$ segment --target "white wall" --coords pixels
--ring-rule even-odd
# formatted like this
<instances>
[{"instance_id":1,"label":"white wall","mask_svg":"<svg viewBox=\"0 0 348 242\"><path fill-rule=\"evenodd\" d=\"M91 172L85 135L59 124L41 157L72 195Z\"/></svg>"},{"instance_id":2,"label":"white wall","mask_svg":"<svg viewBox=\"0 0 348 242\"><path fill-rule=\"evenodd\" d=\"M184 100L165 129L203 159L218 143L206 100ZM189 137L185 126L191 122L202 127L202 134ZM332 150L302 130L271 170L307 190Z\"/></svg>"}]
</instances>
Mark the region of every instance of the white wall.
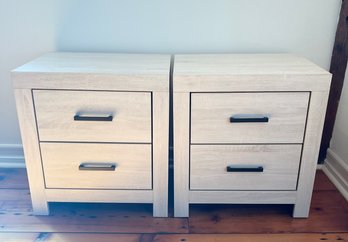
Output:
<instances>
[{"instance_id":1,"label":"white wall","mask_svg":"<svg viewBox=\"0 0 348 242\"><path fill-rule=\"evenodd\" d=\"M348 202L348 68L345 74L345 80L340 100L332 137L323 169L326 174L346 199Z\"/></svg>"},{"instance_id":2,"label":"white wall","mask_svg":"<svg viewBox=\"0 0 348 242\"><path fill-rule=\"evenodd\" d=\"M176 53L181 52L292 52L306 57L328 70L341 0L259 0L255 1L245 0L141 0L100 0L96 1L86 0L0 0L0 139L0 158L10 154L6 149L14 144L21 144L9 71L14 68L47 51L76 51L153 52Z\"/></svg>"},{"instance_id":3,"label":"white wall","mask_svg":"<svg viewBox=\"0 0 348 242\"><path fill-rule=\"evenodd\" d=\"M347 68L345 81L344 84L339 105L335 123L334 128L333 135L331 140L330 147L331 152L334 152L348 167L348 68Z\"/></svg>"}]
</instances>

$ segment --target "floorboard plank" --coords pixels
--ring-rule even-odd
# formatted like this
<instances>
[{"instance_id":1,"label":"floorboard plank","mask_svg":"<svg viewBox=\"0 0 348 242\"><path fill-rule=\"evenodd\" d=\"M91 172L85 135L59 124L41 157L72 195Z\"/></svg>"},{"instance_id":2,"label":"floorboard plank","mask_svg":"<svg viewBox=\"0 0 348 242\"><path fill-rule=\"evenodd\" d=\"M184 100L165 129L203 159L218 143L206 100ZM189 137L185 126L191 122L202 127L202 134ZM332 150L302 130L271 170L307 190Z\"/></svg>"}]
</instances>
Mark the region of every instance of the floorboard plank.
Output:
<instances>
[{"instance_id":1,"label":"floorboard plank","mask_svg":"<svg viewBox=\"0 0 348 242\"><path fill-rule=\"evenodd\" d=\"M0 241L3 242L137 242L141 241L142 242L142 238L146 237L146 235L140 234L110 234L88 233L0 233ZM154 237L151 235L152 239Z\"/></svg>"},{"instance_id":2,"label":"floorboard plank","mask_svg":"<svg viewBox=\"0 0 348 242\"><path fill-rule=\"evenodd\" d=\"M348 234L344 233L339 234L231 234L195 234L189 234L161 235L157 235L154 240L156 242L312 242L335 241L348 241Z\"/></svg>"},{"instance_id":3,"label":"floorboard plank","mask_svg":"<svg viewBox=\"0 0 348 242\"><path fill-rule=\"evenodd\" d=\"M337 190L335 186L328 178L322 170L317 170L315 180L314 187L314 191L325 190L329 190L333 191Z\"/></svg>"},{"instance_id":4,"label":"floorboard plank","mask_svg":"<svg viewBox=\"0 0 348 242\"><path fill-rule=\"evenodd\" d=\"M195 205L191 206L191 211L189 220L190 228L190 233L281 233L334 232L348 232L348 203L338 191L315 191L313 194L312 204L309 219L294 219L291 217L292 209L292 205Z\"/></svg>"},{"instance_id":5,"label":"floorboard plank","mask_svg":"<svg viewBox=\"0 0 348 242\"><path fill-rule=\"evenodd\" d=\"M45 240L43 241L48 242L137 242L141 241L142 235L140 234L108 234L86 233L52 233L54 234L49 234Z\"/></svg>"},{"instance_id":6,"label":"floorboard plank","mask_svg":"<svg viewBox=\"0 0 348 242\"><path fill-rule=\"evenodd\" d=\"M0 219L0 231L37 232L91 232L108 233L112 232L123 233L188 233L188 228L187 219L181 218L173 218L169 219L163 218L156 218L152 217L152 206L148 204L115 204L59 203L50 204L51 216L33 216L32 212L24 211L1 210Z\"/></svg>"},{"instance_id":7,"label":"floorboard plank","mask_svg":"<svg viewBox=\"0 0 348 242\"><path fill-rule=\"evenodd\" d=\"M0 182L0 228L1 236L6 236L10 239L13 232L20 234L24 240L26 236L33 236L41 232L47 233L54 232L48 235L55 239L61 236L75 235L72 233L120 233L125 234L129 233L136 234L126 238L132 239L136 238L141 242L160 241L169 241L165 235L154 235L160 233L179 233L180 235L168 235L168 238L176 239L190 232L199 235L186 238L196 242L201 234L258 234L298 233L343 232L348 232L348 204L322 171L317 171L315 186L312 202L310 219L291 219L292 205L191 205L191 215L189 219L183 218L152 218L152 206L148 204L98 204L76 203L50 203L51 216L33 216L25 169L0 169L0 176L4 178ZM215 239L226 239L220 241L227 241L225 235L217 238L206 236L200 238ZM112 235L101 235L108 239ZM313 242L318 237L313 236ZM56 234L57 232L70 234ZM18 232L28 232L24 234Z\"/></svg>"},{"instance_id":8,"label":"floorboard plank","mask_svg":"<svg viewBox=\"0 0 348 242\"><path fill-rule=\"evenodd\" d=\"M29 189L27 176L26 169L16 168L17 169L11 168L1 168L0 171L0 189L5 189L3 188L12 189Z\"/></svg>"},{"instance_id":9,"label":"floorboard plank","mask_svg":"<svg viewBox=\"0 0 348 242\"><path fill-rule=\"evenodd\" d=\"M111 234L89 233L20 233L0 233L0 242L33 242L37 241L54 242L131 242L213 242L274 242L304 242L341 241L348 241L348 233L311 233L289 234Z\"/></svg>"},{"instance_id":10,"label":"floorboard plank","mask_svg":"<svg viewBox=\"0 0 348 242\"><path fill-rule=\"evenodd\" d=\"M37 239L40 234L41 233L0 233L0 241L3 242L33 242Z\"/></svg>"},{"instance_id":11,"label":"floorboard plank","mask_svg":"<svg viewBox=\"0 0 348 242\"><path fill-rule=\"evenodd\" d=\"M0 214L7 211L8 212L24 212L22 211L28 212L32 211L32 207L31 203L30 194L29 190L25 189L0 189Z\"/></svg>"}]
</instances>

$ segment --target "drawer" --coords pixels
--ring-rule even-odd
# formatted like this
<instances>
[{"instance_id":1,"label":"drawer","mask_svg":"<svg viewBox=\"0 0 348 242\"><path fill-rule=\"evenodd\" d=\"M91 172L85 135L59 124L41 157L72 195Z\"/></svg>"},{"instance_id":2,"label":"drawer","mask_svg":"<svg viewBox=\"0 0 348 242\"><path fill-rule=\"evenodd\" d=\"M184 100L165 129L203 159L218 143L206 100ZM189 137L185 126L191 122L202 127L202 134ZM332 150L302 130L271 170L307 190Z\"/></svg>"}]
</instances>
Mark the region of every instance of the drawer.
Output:
<instances>
[{"instance_id":1,"label":"drawer","mask_svg":"<svg viewBox=\"0 0 348 242\"><path fill-rule=\"evenodd\" d=\"M191 143L302 143L304 133L309 97L309 92L279 92L275 93L191 93Z\"/></svg>"},{"instance_id":2,"label":"drawer","mask_svg":"<svg viewBox=\"0 0 348 242\"><path fill-rule=\"evenodd\" d=\"M296 190L302 145L191 145L190 186L190 190Z\"/></svg>"},{"instance_id":3,"label":"drawer","mask_svg":"<svg viewBox=\"0 0 348 242\"><path fill-rule=\"evenodd\" d=\"M98 144L86 143L82 144L76 143L40 143L41 149L46 188L62 188L85 189L152 189L151 152L151 144Z\"/></svg>"},{"instance_id":4,"label":"drawer","mask_svg":"<svg viewBox=\"0 0 348 242\"><path fill-rule=\"evenodd\" d=\"M147 92L120 92L98 91L67 91L45 90L34 90L33 92L39 136L41 141L69 141L102 142L120 142L151 143L151 93Z\"/></svg>"}]
</instances>

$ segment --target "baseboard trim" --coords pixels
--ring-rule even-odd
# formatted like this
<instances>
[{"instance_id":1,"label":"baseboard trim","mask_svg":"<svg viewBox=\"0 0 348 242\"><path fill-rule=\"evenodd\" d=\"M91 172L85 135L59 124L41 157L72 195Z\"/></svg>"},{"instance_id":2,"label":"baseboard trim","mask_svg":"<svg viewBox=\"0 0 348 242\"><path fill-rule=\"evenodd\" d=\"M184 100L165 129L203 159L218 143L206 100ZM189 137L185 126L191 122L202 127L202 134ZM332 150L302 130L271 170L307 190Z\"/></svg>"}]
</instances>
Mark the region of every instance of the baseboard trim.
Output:
<instances>
[{"instance_id":1,"label":"baseboard trim","mask_svg":"<svg viewBox=\"0 0 348 242\"><path fill-rule=\"evenodd\" d=\"M25 168L25 161L23 152L23 148L21 144L0 144L0 168Z\"/></svg>"},{"instance_id":2,"label":"baseboard trim","mask_svg":"<svg viewBox=\"0 0 348 242\"><path fill-rule=\"evenodd\" d=\"M347 163L342 160L333 150L329 149L328 148L327 156L322 170L345 198L348 202L348 167Z\"/></svg>"}]
</instances>

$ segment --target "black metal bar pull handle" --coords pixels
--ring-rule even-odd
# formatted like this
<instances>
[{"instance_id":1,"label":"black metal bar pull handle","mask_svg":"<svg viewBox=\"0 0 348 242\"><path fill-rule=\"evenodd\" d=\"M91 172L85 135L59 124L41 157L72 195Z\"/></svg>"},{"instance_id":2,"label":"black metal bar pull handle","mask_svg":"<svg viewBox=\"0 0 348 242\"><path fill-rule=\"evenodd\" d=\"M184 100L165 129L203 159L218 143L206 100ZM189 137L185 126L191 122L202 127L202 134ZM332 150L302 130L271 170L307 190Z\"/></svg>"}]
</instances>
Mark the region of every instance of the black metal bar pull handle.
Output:
<instances>
[{"instance_id":1,"label":"black metal bar pull handle","mask_svg":"<svg viewBox=\"0 0 348 242\"><path fill-rule=\"evenodd\" d=\"M263 123L267 123L269 121L269 117L261 115L252 115L254 116L248 115L244 115L246 116L240 115L237 115L230 117L230 123L249 123L251 122L256 123L254 122Z\"/></svg>"},{"instance_id":2,"label":"black metal bar pull handle","mask_svg":"<svg viewBox=\"0 0 348 242\"><path fill-rule=\"evenodd\" d=\"M263 172L263 168L262 166L250 167L245 167L231 166L227 166L227 172Z\"/></svg>"},{"instance_id":3,"label":"black metal bar pull handle","mask_svg":"<svg viewBox=\"0 0 348 242\"><path fill-rule=\"evenodd\" d=\"M76 114L74 117L74 121L111 121L113 120L113 116L112 115L104 116L92 116L82 115Z\"/></svg>"},{"instance_id":4,"label":"black metal bar pull handle","mask_svg":"<svg viewBox=\"0 0 348 242\"><path fill-rule=\"evenodd\" d=\"M116 167L116 164L114 163L81 163L79 166L79 170L96 171L115 171Z\"/></svg>"}]
</instances>

